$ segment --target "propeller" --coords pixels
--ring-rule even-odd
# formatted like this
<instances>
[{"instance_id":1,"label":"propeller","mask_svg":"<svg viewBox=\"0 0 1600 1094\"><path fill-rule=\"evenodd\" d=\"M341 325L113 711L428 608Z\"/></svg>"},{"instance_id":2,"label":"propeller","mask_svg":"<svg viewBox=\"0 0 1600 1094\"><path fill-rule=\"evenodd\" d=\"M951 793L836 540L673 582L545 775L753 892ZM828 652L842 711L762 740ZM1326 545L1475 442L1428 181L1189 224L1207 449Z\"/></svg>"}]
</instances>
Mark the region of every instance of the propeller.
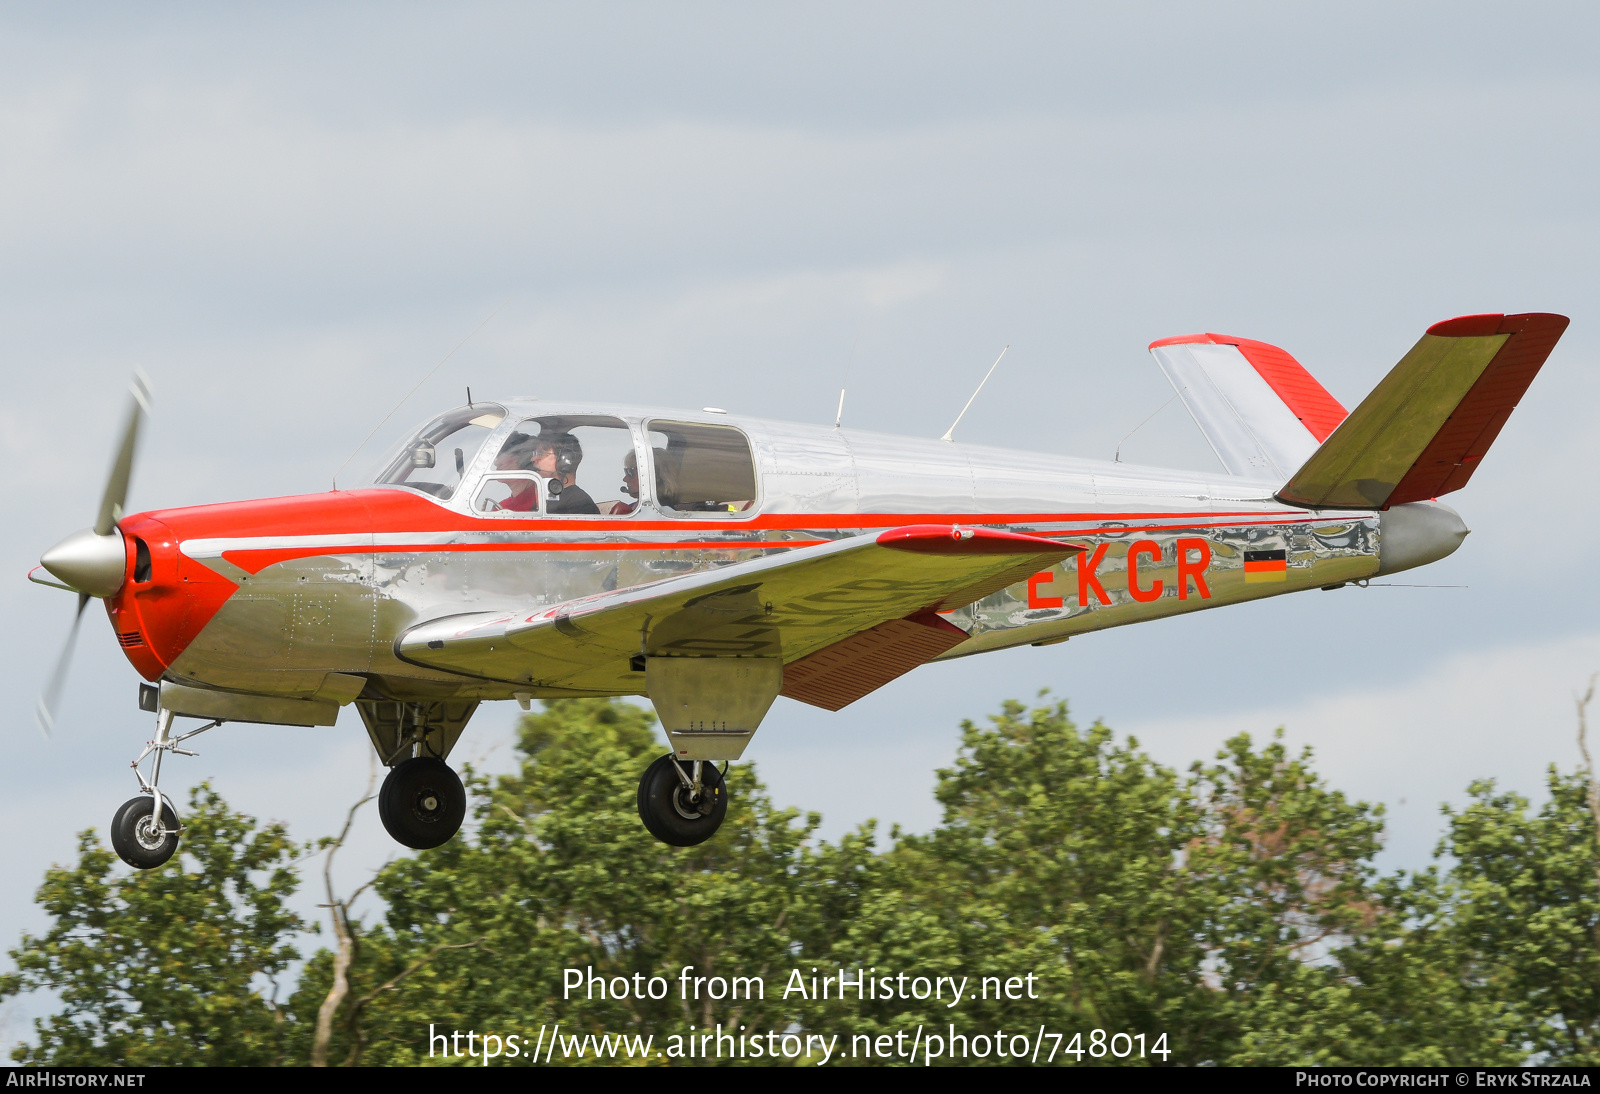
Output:
<instances>
[{"instance_id":1,"label":"propeller","mask_svg":"<svg viewBox=\"0 0 1600 1094\"><path fill-rule=\"evenodd\" d=\"M65 644L36 707L36 720L45 737L50 737L86 607L91 599L114 596L124 581L126 548L117 526L124 513L141 421L150 411L152 392L150 381L142 371L136 370L130 385L131 398L126 422L93 527L76 532L45 552L40 565L58 580L49 581L30 574L34 581L78 593L77 610Z\"/></svg>"},{"instance_id":2,"label":"propeller","mask_svg":"<svg viewBox=\"0 0 1600 1094\"><path fill-rule=\"evenodd\" d=\"M41 730L48 739L54 727L54 715L63 690L85 609L92 598L87 594L79 593L78 606L68 637L45 689L38 701L36 709L36 719Z\"/></svg>"},{"instance_id":3,"label":"propeller","mask_svg":"<svg viewBox=\"0 0 1600 1094\"><path fill-rule=\"evenodd\" d=\"M107 536L122 518L130 481L140 423L150 410L152 391L150 380L141 370L136 370L130 385L130 404L122 439L113 463L94 528L95 535Z\"/></svg>"}]
</instances>

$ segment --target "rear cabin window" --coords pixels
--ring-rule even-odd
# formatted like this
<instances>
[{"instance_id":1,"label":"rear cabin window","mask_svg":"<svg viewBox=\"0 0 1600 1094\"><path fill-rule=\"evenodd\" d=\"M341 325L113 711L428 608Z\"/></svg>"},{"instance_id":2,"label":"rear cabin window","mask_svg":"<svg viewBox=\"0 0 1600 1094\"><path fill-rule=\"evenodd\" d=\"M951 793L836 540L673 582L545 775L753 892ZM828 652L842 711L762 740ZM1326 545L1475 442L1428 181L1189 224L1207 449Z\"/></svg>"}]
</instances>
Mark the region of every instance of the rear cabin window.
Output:
<instances>
[{"instance_id":1,"label":"rear cabin window","mask_svg":"<svg viewBox=\"0 0 1600 1094\"><path fill-rule=\"evenodd\" d=\"M740 514L753 509L758 501L756 476L749 442L740 430L727 426L652 420L648 430L656 498L661 509L669 515L700 516L711 514Z\"/></svg>"}]
</instances>

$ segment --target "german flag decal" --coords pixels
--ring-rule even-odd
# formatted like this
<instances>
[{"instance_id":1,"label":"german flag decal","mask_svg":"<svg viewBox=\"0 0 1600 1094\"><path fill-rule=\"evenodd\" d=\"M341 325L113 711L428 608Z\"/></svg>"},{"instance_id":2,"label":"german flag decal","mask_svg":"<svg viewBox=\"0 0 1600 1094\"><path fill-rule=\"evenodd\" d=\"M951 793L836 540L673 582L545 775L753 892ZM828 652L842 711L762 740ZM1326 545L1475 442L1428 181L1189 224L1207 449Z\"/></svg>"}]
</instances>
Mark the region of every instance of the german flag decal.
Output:
<instances>
[{"instance_id":1,"label":"german flag decal","mask_svg":"<svg viewBox=\"0 0 1600 1094\"><path fill-rule=\"evenodd\" d=\"M1286 550L1249 550L1244 553L1244 579L1246 583L1282 582L1286 580Z\"/></svg>"}]
</instances>

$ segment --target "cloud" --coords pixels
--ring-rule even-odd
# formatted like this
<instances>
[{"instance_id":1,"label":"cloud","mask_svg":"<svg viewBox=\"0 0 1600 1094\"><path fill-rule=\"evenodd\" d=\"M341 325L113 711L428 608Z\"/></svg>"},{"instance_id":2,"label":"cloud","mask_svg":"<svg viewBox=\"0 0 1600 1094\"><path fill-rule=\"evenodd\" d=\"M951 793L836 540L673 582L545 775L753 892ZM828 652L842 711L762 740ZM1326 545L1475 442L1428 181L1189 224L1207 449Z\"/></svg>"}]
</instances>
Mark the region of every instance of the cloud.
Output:
<instances>
[{"instance_id":1,"label":"cloud","mask_svg":"<svg viewBox=\"0 0 1600 1094\"><path fill-rule=\"evenodd\" d=\"M1470 783L1489 778L1536 801L1544 799L1547 768L1553 764L1568 773L1582 761L1577 747L1574 699L1600 667L1600 633L1586 633L1543 642L1489 647L1444 657L1403 683L1377 687L1333 680L1315 693L1301 696L1236 695L1236 708L1224 714L1143 719L1117 725L1166 763L1182 766L1197 759L1208 760L1226 738L1247 731L1260 744L1280 726L1292 748L1311 747L1316 769L1349 796L1389 807L1390 861L1420 866L1442 829L1437 809L1442 802L1463 803ZM1591 749L1600 750L1600 711L1593 715Z\"/></svg>"}]
</instances>

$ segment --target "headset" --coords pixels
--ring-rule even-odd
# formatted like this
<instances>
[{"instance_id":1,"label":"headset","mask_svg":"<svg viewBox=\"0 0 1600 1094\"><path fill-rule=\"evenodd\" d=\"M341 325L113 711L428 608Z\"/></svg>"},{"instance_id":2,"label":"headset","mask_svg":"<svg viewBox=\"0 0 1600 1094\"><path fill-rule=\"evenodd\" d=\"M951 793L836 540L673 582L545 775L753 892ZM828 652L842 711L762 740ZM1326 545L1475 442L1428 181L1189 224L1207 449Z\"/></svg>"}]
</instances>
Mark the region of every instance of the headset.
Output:
<instances>
[{"instance_id":1,"label":"headset","mask_svg":"<svg viewBox=\"0 0 1600 1094\"><path fill-rule=\"evenodd\" d=\"M539 448L548 447L556 456L556 471L563 476L575 473L583 457L581 445L577 438L569 433L561 433L548 437L540 437Z\"/></svg>"},{"instance_id":2,"label":"headset","mask_svg":"<svg viewBox=\"0 0 1600 1094\"><path fill-rule=\"evenodd\" d=\"M541 452L548 451L555 455L555 471L557 475L564 476L574 474L584 455L580 443L571 433L557 433L535 436L519 432L515 432L509 436L501 449L501 455L514 454L526 468Z\"/></svg>"}]
</instances>

